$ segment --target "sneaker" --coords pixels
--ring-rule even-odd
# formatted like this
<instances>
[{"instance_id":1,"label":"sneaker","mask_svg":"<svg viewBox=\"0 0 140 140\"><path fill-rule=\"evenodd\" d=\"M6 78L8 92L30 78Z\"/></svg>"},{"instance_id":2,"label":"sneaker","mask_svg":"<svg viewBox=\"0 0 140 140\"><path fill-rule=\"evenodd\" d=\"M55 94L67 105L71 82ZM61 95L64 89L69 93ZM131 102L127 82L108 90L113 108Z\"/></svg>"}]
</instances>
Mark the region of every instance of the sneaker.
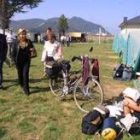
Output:
<instances>
[{"instance_id":1,"label":"sneaker","mask_svg":"<svg viewBox=\"0 0 140 140\"><path fill-rule=\"evenodd\" d=\"M127 114L124 118L120 119L120 121L125 127L127 131L129 131L133 123L133 119L131 114Z\"/></svg>"},{"instance_id":2,"label":"sneaker","mask_svg":"<svg viewBox=\"0 0 140 140\"><path fill-rule=\"evenodd\" d=\"M26 89L23 89L25 94L28 96L30 95L30 91Z\"/></svg>"}]
</instances>

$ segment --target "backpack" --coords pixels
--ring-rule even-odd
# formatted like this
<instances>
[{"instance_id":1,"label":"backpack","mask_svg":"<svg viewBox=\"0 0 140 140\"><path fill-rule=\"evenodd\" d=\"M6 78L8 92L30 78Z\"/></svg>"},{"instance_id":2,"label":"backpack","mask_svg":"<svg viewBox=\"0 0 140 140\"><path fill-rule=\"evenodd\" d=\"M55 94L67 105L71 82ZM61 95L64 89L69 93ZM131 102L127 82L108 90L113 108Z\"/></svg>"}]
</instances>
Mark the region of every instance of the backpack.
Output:
<instances>
[{"instance_id":1,"label":"backpack","mask_svg":"<svg viewBox=\"0 0 140 140\"><path fill-rule=\"evenodd\" d=\"M122 74L122 81L130 81L132 79L133 75L133 68L131 67L125 67Z\"/></svg>"},{"instance_id":2,"label":"backpack","mask_svg":"<svg viewBox=\"0 0 140 140\"><path fill-rule=\"evenodd\" d=\"M92 135L96 133L102 126L102 125L104 118L106 118L109 114L109 112L107 108L106 110L104 106L101 107L104 108L104 111L100 109L100 107L98 106L94 108L93 111L91 111L84 116L82 120L82 126L81 124L82 129L82 133L89 135Z\"/></svg>"},{"instance_id":3,"label":"backpack","mask_svg":"<svg viewBox=\"0 0 140 140\"><path fill-rule=\"evenodd\" d=\"M124 69L125 65L121 64L119 64L114 68L113 77L114 79L121 80Z\"/></svg>"},{"instance_id":4,"label":"backpack","mask_svg":"<svg viewBox=\"0 0 140 140\"><path fill-rule=\"evenodd\" d=\"M118 64L114 69L113 78L116 80L126 81L130 81L132 79L133 75L133 68L131 67L127 67L126 65L122 64Z\"/></svg>"}]
</instances>

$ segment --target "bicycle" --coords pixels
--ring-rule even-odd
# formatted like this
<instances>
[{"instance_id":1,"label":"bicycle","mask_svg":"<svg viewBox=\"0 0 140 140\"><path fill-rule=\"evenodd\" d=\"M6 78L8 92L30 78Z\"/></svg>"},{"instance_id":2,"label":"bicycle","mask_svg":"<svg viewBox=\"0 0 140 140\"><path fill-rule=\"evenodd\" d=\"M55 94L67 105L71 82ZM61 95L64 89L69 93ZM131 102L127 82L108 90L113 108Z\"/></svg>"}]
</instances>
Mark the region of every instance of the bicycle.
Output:
<instances>
[{"instance_id":1,"label":"bicycle","mask_svg":"<svg viewBox=\"0 0 140 140\"><path fill-rule=\"evenodd\" d=\"M97 76L95 76L91 73L91 69L90 72L90 73L87 78L87 84L83 83L83 79L82 74L83 68L74 72L75 73L71 73L68 67L70 66L70 61L64 60L62 60L59 65L61 65L61 72L55 76L50 78L49 83L50 89L52 93L56 96L64 98L67 95L71 93L74 93L74 100L78 108L82 111L87 113L88 112L93 109L94 106L98 105L103 103L104 97L104 93L102 88L100 84L97 80ZM83 58L75 56L72 58L72 62L76 60L81 61L83 61ZM86 56L93 65L93 63L94 59L90 58L87 56ZM74 78L70 78L73 76L74 74Z\"/></svg>"}]
</instances>

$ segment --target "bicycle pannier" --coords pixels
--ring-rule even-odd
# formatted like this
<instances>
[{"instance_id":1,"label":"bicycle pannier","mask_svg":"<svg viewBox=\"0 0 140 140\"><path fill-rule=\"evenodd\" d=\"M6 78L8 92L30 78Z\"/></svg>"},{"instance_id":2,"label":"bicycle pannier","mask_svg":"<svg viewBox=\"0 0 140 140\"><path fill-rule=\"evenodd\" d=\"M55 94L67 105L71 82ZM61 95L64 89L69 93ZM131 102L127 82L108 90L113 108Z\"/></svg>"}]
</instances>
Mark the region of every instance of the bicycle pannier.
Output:
<instances>
[{"instance_id":1,"label":"bicycle pannier","mask_svg":"<svg viewBox=\"0 0 140 140\"><path fill-rule=\"evenodd\" d=\"M49 78L55 78L59 75L58 74L61 70L61 65L58 63L54 61L51 61L47 63L46 66L46 73Z\"/></svg>"}]
</instances>

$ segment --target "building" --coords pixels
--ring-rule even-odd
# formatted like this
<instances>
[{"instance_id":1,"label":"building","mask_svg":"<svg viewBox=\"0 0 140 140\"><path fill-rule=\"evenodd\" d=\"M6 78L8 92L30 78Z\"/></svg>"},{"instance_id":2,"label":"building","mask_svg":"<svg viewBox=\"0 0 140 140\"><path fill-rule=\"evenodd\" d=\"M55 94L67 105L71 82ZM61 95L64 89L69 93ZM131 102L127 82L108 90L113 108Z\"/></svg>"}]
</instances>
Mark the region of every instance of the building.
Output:
<instances>
[{"instance_id":1,"label":"building","mask_svg":"<svg viewBox=\"0 0 140 140\"><path fill-rule=\"evenodd\" d=\"M69 32L68 34L71 39L72 42L85 42L86 40L86 34L81 32Z\"/></svg>"},{"instance_id":2,"label":"building","mask_svg":"<svg viewBox=\"0 0 140 140\"><path fill-rule=\"evenodd\" d=\"M135 17L131 19L128 20L127 16L126 18L125 16L123 21L119 26L121 29L121 34L125 33L130 34L128 33L137 31L139 32L140 30L140 16L136 16L138 17Z\"/></svg>"}]
</instances>

